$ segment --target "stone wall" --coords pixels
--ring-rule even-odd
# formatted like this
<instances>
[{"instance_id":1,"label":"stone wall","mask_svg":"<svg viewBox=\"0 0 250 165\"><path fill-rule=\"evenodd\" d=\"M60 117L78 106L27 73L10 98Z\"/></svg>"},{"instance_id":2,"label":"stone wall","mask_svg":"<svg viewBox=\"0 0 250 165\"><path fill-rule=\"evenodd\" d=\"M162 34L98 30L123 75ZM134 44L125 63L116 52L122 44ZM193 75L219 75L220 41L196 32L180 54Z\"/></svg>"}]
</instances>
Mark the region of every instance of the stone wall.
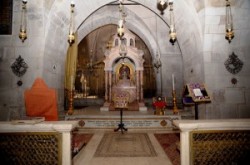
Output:
<instances>
[{"instance_id":1,"label":"stone wall","mask_svg":"<svg viewBox=\"0 0 250 165\"><path fill-rule=\"evenodd\" d=\"M174 8L178 41L173 47L169 42L168 34L169 28L169 13L167 10L163 16L156 8L156 1L148 0L135 0L143 5L130 11L130 15L136 15L127 20L128 28L132 30L144 40L154 58L156 54L156 49L160 51L163 66L162 69L162 81L158 75L158 86L162 86L163 94L169 96L171 92L171 74L174 73L178 80L176 85L178 94L181 95L183 84L193 82L203 82L207 84L208 90L212 98L212 103L200 106L200 118L242 118L250 116L250 92L249 88L250 76L250 60L248 54L250 50L249 40L250 26L249 22L250 18L250 2L247 0L232 0L232 8L234 21L235 37L230 45L225 39L225 7L224 1L206 0L174 0ZM30 88L36 77L43 77L48 86L56 89L58 94L58 102L60 111L63 111L63 100L65 60L68 47L67 38L69 21L70 1L66 1L38 0L28 1L27 7L28 29L28 38L23 44L18 37L20 23L21 1L13 0L13 16L12 35L0 35L0 101L1 109L8 108L16 114L24 114L24 106L23 93L25 89ZM75 18L76 28L81 30L79 34L87 35L83 31L91 31L97 27L91 26L91 20L86 27L85 22L90 16L107 3L111 2L111 0L94 1L95 0L75 0L76 6ZM243 69L239 74L235 75L230 74L225 68L224 63L228 57L233 51L244 63ZM29 67L27 73L20 79L13 74L10 68L11 65L20 54ZM94 21L104 23L115 22L107 12L108 18L101 18ZM230 82L233 77L237 78L238 82L235 86ZM16 83L21 79L24 84L19 88ZM153 11L146 13L144 7L149 11ZM157 21L157 33L156 30L156 19Z\"/></svg>"},{"instance_id":2,"label":"stone wall","mask_svg":"<svg viewBox=\"0 0 250 165\"><path fill-rule=\"evenodd\" d=\"M213 98L212 104L207 104L206 109L201 113L206 118L243 118L250 117L250 110L249 112L250 104L249 99L250 95L249 91L250 83L250 70L249 65L250 61L249 59L250 41L249 37L250 31L250 23L249 25L250 17L250 2L246 0L235 1L231 0L232 11L235 33L235 37L230 44L225 39L225 3L214 1L206 1L205 19L205 23L204 44L203 48L205 76L207 86ZM234 75L227 71L224 65L225 62L232 53L233 51L244 63L243 69L238 74ZM231 84L231 78L236 78L238 81L236 85Z\"/></svg>"}]
</instances>

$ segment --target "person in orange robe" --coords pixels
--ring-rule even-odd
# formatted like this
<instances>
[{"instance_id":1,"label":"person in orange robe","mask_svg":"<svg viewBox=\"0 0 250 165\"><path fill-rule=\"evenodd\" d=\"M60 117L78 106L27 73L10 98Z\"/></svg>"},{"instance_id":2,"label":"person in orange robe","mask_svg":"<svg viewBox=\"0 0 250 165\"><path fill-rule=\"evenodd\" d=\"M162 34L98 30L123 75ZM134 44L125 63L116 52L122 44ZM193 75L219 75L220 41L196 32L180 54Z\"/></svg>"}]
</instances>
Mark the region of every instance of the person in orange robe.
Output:
<instances>
[{"instance_id":1,"label":"person in orange robe","mask_svg":"<svg viewBox=\"0 0 250 165\"><path fill-rule=\"evenodd\" d=\"M48 88L43 79L39 78L37 78L34 82L31 89L27 89L24 93L25 103L26 111L26 115L32 117L45 117L45 120L48 121L57 121L58 119L57 100L56 93L55 89L52 89Z\"/></svg>"}]
</instances>

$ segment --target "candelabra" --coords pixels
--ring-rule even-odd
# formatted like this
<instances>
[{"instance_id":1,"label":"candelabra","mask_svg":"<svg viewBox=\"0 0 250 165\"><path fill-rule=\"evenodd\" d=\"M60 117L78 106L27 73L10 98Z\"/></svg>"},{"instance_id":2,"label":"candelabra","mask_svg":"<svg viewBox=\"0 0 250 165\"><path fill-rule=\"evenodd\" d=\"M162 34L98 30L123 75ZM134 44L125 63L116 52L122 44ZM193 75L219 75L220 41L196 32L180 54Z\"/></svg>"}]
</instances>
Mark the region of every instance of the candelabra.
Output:
<instances>
[{"instance_id":1,"label":"candelabra","mask_svg":"<svg viewBox=\"0 0 250 165\"><path fill-rule=\"evenodd\" d=\"M26 19L26 8L27 0L22 0L22 7L21 22L19 36L19 37L22 41L23 42L27 39L27 35L26 28L27 24Z\"/></svg>"}]
</instances>

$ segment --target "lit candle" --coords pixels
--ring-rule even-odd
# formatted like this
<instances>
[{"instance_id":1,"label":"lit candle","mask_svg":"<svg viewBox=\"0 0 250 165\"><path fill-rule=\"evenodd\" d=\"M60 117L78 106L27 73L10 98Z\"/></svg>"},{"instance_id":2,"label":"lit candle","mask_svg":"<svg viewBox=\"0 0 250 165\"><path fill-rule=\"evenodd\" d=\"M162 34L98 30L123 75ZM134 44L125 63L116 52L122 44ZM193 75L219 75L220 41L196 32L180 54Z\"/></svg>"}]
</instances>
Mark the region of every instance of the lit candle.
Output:
<instances>
[{"instance_id":1,"label":"lit candle","mask_svg":"<svg viewBox=\"0 0 250 165\"><path fill-rule=\"evenodd\" d=\"M175 90L175 83L174 78L174 74L172 74L172 89Z\"/></svg>"}]
</instances>

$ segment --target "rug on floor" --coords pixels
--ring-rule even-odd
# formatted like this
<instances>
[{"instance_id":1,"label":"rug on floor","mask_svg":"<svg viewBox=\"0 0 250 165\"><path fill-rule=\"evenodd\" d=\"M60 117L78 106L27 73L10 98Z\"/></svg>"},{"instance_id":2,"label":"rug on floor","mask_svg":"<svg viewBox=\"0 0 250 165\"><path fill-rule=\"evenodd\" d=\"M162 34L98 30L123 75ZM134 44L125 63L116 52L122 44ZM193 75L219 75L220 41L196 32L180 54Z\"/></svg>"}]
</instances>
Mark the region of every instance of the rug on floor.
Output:
<instances>
[{"instance_id":1,"label":"rug on floor","mask_svg":"<svg viewBox=\"0 0 250 165\"><path fill-rule=\"evenodd\" d=\"M157 156L157 155L153 146L147 134L145 133L127 133L123 134L119 133L105 133L103 137L98 146L94 156L97 157L153 157Z\"/></svg>"},{"instance_id":2,"label":"rug on floor","mask_svg":"<svg viewBox=\"0 0 250 165\"><path fill-rule=\"evenodd\" d=\"M166 154L169 158L171 161L173 165L180 165L180 153L178 148L180 140L180 134L178 133L164 133L160 134L154 134L156 138L162 147Z\"/></svg>"},{"instance_id":3,"label":"rug on floor","mask_svg":"<svg viewBox=\"0 0 250 165\"><path fill-rule=\"evenodd\" d=\"M79 153L82 148L87 145L87 144L90 140L92 138L93 134L82 133L74 132L72 134L72 156L78 155L76 154Z\"/></svg>"}]
</instances>

